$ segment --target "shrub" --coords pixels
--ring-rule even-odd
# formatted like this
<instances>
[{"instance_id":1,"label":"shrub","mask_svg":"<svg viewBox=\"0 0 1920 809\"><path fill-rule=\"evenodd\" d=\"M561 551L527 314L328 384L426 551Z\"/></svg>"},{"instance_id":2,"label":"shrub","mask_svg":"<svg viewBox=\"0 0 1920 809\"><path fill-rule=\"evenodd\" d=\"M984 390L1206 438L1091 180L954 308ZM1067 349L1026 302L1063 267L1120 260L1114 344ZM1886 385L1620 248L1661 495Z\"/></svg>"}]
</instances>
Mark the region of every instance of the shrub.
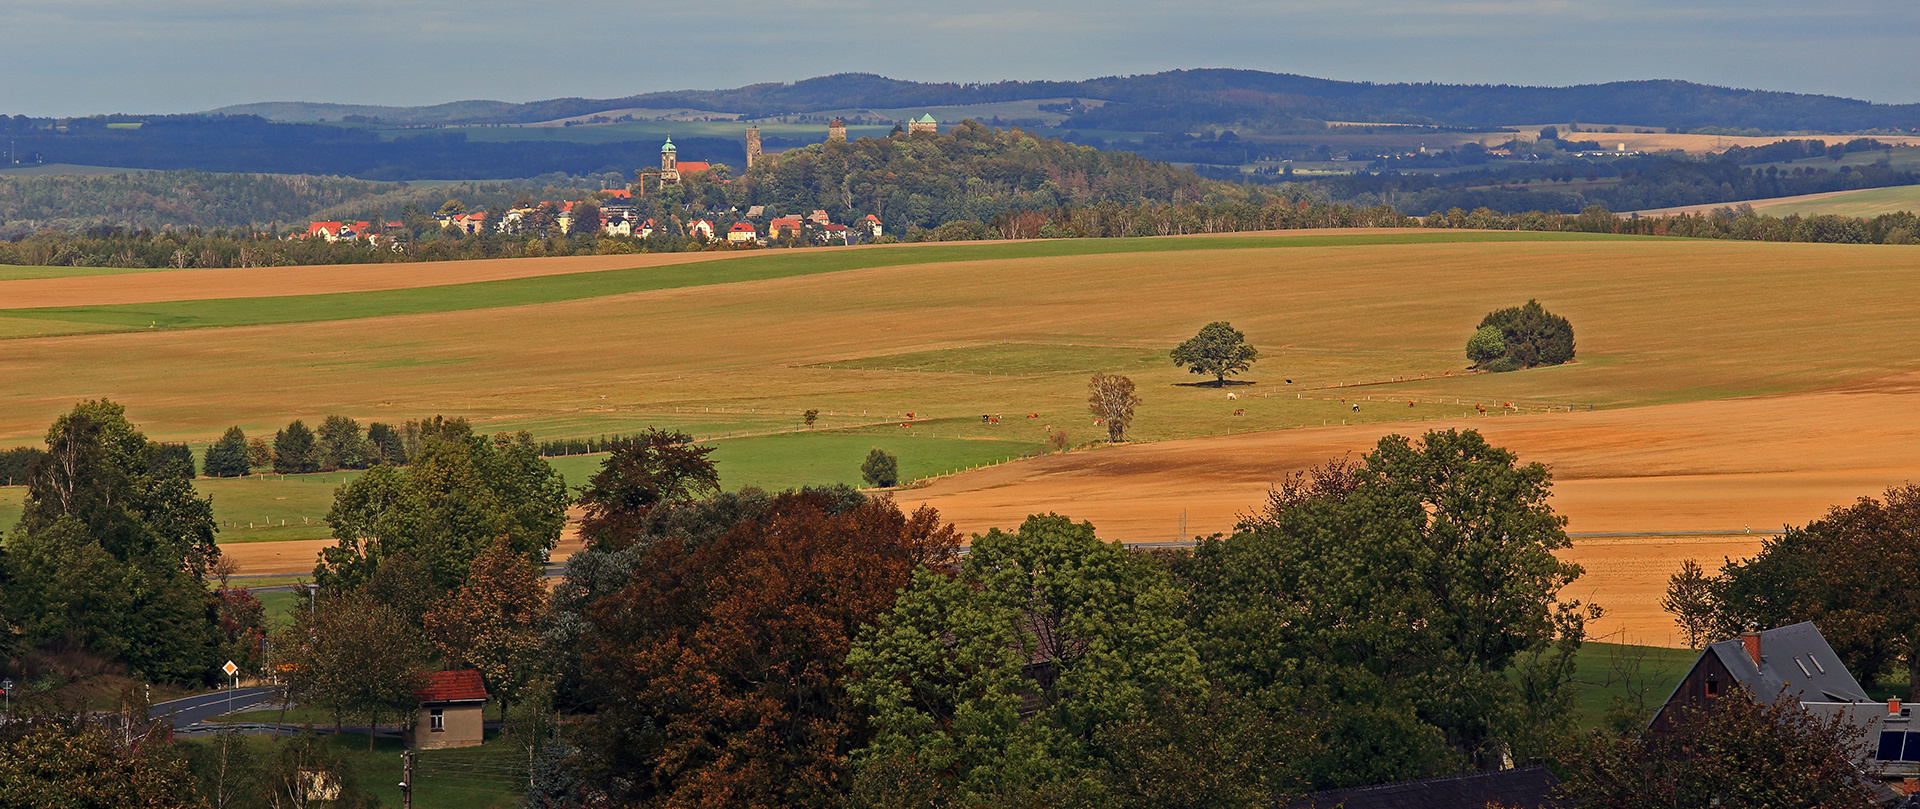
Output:
<instances>
[{"instance_id":1,"label":"shrub","mask_svg":"<svg viewBox=\"0 0 1920 809\"><path fill-rule=\"evenodd\" d=\"M1498 329L1506 350L1496 357L1474 360L1489 370L1506 370L1564 363L1574 358L1575 348L1573 329L1567 319L1550 313L1535 300L1529 300L1526 305L1494 311L1485 316L1468 345L1469 357L1473 357L1477 342L1484 348L1488 339L1481 336L1487 329ZM1511 368L1497 368L1493 366L1510 364Z\"/></svg>"},{"instance_id":2,"label":"shrub","mask_svg":"<svg viewBox=\"0 0 1920 809\"><path fill-rule=\"evenodd\" d=\"M1466 355L1477 367L1506 355L1507 345L1501 330L1495 326L1486 326L1477 330L1466 344Z\"/></svg>"},{"instance_id":3,"label":"shrub","mask_svg":"<svg viewBox=\"0 0 1920 809\"><path fill-rule=\"evenodd\" d=\"M898 468L897 457L877 447L872 449L861 467L862 478L871 486L884 488L895 486L898 482Z\"/></svg>"}]
</instances>

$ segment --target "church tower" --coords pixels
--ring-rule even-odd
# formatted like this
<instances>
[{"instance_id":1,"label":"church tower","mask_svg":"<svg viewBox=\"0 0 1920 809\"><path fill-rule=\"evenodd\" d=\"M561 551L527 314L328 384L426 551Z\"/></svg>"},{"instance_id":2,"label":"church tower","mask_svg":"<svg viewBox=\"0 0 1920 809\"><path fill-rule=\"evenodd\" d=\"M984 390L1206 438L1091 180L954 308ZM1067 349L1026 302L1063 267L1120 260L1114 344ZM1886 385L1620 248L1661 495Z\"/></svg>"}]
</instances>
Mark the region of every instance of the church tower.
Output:
<instances>
[{"instance_id":1,"label":"church tower","mask_svg":"<svg viewBox=\"0 0 1920 809\"><path fill-rule=\"evenodd\" d=\"M746 130L745 138L746 160L746 167L750 169L756 164L762 155L761 136L757 126L749 126Z\"/></svg>"},{"instance_id":2,"label":"church tower","mask_svg":"<svg viewBox=\"0 0 1920 809\"><path fill-rule=\"evenodd\" d=\"M661 180L666 183L677 183L679 179L679 173L677 169L677 149L669 137L663 146L661 152Z\"/></svg>"}]
</instances>

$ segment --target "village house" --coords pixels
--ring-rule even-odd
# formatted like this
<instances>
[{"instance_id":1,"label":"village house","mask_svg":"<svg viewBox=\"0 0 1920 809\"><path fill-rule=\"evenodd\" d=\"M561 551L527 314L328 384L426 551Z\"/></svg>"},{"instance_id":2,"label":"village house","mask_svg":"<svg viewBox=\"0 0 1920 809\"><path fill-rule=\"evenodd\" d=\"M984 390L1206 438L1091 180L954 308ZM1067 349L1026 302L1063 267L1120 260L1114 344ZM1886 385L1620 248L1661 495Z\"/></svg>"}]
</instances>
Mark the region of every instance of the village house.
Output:
<instances>
[{"instance_id":1,"label":"village house","mask_svg":"<svg viewBox=\"0 0 1920 809\"><path fill-rule=\"evenodd\" d=\"M1649 723L1651 733L1671 732L1676 710L1684 705L1706 705L1741 686L1756 700L1792 700L1819 720L1842 716L1859 729L1860 770L1878 780L1871 785L1884 801L1920 789L1920 728L1911 727L1910 709L1894 699L1882 703L1869 697L1812 622L1804 622L1763 631L1747 631L1737 638L1709 644Z\"/></svg>"},{"instance_id":2,"label":"village house","mask_svg":"<svg viewBox=\"0 0 1920 809\"><path fill-rule=\"evenodd\" d=\"M416 693L421 702L413 724L404 730L404 743L408 749L434 749L477 746L484 742L483 710L488 698L480 673L475 670L434 672L427 675L424 686Z\"/></svg>"},{"instance_id":3,"label":"village house","mask_svg":"<svg viewBox=\"0 0 1920 809\"><path fill-rule=\"evenodd\" d=\"M744 221L734 222L729 231L727 237L730 244L739 245L758 242L758 232L752 223Z\"/></svg>"}]
</instances>

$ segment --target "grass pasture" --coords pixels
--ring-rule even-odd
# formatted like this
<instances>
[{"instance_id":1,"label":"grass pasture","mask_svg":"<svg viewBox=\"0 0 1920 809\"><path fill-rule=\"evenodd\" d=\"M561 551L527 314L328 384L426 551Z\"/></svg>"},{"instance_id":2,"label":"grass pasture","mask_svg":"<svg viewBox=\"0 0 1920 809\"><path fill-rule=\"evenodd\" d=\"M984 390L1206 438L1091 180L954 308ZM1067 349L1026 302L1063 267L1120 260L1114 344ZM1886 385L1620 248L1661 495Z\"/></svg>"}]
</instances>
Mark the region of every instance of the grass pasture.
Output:
<instances>
[{"instance_id":1,"label":"grass pasture","mask_svg":"<svg viewBox=\"0 0 1920 809\"><path fill-rule=\"evenodd\" d=\"M1778 201L1761 201L1753 204L1755 212L1781 217L1797 214L1803 216L1829 214L1865 218L1901 211L1920 212L1920 185L1858 190L1811 199L1791 198Z\"/></svg>"}]
</instances>

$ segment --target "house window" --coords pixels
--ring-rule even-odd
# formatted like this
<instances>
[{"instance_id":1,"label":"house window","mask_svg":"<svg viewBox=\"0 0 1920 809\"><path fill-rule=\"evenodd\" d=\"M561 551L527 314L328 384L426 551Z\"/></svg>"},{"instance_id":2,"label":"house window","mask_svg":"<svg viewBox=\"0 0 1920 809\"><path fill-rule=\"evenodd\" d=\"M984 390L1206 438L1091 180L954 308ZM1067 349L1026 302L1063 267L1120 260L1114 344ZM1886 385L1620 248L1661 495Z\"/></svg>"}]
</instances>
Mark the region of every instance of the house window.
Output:
<instances>
[{"instance_id":1,"label":"house window","mask_svg":"<svg viewBox=\"0 0 1920 809\"><path fill-rule=\"evenodd\" d=\"M1883 731L1880 735L1878 750L1876 758L1883 761L1894 761L1899 760L1902 751L1904 733L1896 731Z\"/></svg>"},{"instance_id":2,"label":"house window","mask_svg":"<svg viewBox=\"0 0 1920 809\"><path fill-rule=\"evenodd\" d=\"M1705 684L1705 692L1707 697L1714 697L1718 695L1719 691L1719 683L1714 680L1708 680Z\"/></svg>"},{"instance_id":3,"label":"house window","mask_svg":"<svg viewBox=\"0 0 1920 809\"><path fill-rule=\"evenodd\" d=\"M430 731L435 732L440 732L445 730L445 719L443 709L430 709L429 714L429 721Z\"/></svg>"}]
</instances>

